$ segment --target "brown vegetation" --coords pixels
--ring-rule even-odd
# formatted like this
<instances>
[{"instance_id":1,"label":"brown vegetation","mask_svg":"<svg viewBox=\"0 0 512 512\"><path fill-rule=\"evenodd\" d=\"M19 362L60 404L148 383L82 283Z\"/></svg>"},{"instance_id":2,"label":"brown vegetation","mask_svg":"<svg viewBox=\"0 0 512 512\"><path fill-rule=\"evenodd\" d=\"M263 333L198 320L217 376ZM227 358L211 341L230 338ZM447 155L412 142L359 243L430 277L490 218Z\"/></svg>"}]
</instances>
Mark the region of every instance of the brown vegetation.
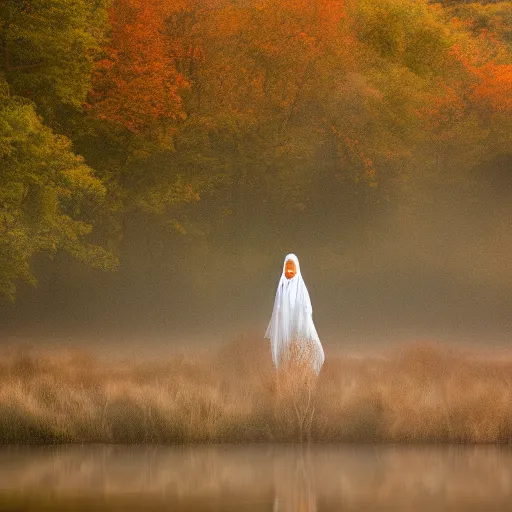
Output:
<instances>
[{"instance_id":1,"label":"brown vegetation","mask_svg":"<svg viewBox=\"0 0 512 512\"><path fill-rule=\"evenodd\" d=\"M104 363L87 354L66 352L47 354L18 351L0 358L0 439L2 443L68 443L96 442L119 443L286 442L436 442L509 443L512 439L512 357L485 358L432 345L415 345L388 357L328 357L318 380L296 368L291 368L276 377L266 343L258 340L240 339L214 353L180 355L161 362Z\"/></svg>"}]
</instances>

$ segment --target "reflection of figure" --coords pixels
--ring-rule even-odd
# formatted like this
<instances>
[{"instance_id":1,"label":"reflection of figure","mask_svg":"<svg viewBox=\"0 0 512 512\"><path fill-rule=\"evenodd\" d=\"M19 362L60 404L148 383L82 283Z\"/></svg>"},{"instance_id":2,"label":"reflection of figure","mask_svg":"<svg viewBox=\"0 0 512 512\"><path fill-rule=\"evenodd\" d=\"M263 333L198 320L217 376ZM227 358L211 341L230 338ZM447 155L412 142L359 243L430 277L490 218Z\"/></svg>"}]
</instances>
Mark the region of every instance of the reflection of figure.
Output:
<instances>
[{"instance_id":1,"label":"reflection of figure","mask_svg":"<svg viewBox=\"0 0 512 512\"><path fill-rule=\"evenodd\" d=\"M310 454L308 448L299 447L301 448L291 450L287 450L283 453L275 456L275 494L273 508L273 512L317 512L317 504L313 473L311 466Z\"/></svg>"},{"instance_id":2,"label":"reflection of figure","mask_svg":"<svg viewBox=\"0 0 512 512\"><path fill-rule=\"evenodd\" d=\"M272 317L264 337L270 339L273 362L277 369L289 354L294 353L307 362L314 371L318 374L324 361L324 353L312 317L312 306L308 291L301 275L298 258L293 253L286 256L282 275L277 289Z\"/></svg>"}]
</instances>

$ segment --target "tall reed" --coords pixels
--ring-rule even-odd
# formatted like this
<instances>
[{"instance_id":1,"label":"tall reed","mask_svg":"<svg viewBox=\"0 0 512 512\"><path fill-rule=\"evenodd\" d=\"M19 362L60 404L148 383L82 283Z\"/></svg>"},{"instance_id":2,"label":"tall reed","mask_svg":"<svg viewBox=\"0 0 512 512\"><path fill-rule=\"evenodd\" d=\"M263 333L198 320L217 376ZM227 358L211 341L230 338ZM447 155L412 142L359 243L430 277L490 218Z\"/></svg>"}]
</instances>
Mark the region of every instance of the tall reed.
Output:
<instances>
[{"instance_id":1,"label":"tall reed","mask_svg":"<svg viewBox=\"0 0 512 512\"><path fill-rule=\"evenodd\" d=\"M292 365L277 375L271 364L267 345L262 341L241 338L215 351L177 355L160 362L102 362L83 352L32 353L28 351L18 351L0 358L0 443L76 443L99 442L113 443L304 442L419 442L508 443L512 441L512 356L492 359L426 344L411 346L386 357L328 357L318 379L299 365Z\"/></svg>"}]
</instances>

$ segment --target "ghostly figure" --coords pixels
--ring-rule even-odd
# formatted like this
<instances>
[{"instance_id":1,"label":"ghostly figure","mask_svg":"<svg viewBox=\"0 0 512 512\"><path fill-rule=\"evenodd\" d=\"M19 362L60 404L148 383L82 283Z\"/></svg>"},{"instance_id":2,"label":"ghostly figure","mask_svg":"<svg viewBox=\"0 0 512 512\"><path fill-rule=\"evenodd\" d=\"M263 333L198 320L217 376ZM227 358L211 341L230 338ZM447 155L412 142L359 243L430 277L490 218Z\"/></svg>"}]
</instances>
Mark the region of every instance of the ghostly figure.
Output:
<instances>
[{"instance_id":1,"label":"ghostly figure","mask_svg":"<svg viewBox=\"0 0 512 512\"><path fill-rule=\"evenodd\" d=\"M292 253L286 256L283 268L283 272L278 285L272 316L265 335L270 341L273 362L277 370L290 354L294 353L309 364L318 375L325 359L324 352L312 319L312 306L308 291L301 275L298 258Z\"/></svg>"}]
</instances>

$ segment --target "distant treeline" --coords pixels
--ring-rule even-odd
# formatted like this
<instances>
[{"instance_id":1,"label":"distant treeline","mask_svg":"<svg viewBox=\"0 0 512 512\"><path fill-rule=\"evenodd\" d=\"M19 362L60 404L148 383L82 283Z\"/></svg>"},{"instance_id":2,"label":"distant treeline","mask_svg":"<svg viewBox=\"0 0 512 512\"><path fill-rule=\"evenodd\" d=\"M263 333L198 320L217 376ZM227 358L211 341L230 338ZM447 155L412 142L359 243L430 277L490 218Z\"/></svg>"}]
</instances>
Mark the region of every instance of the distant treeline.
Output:
<instances>
[{"instance_id":1,"label":"distant treeline","mask_svg":"<svg viewBox=\"0 0 512 512\"><path fill-rule=\"evenodd\" d=\"M373 218L384 215L417 177L430 177L437 186L453 182L467 185L470 170L511 157L512 69L512 2L434 4L411 0L135 0L2 0L0 8L0 295L14 300L18 280L36 283L31 261L37 253L68 253L91 266L111 270L124 263L121 242L130 249L142 226L147 245L157 252L188 243L205 251L244 240L258 248L275 239L337 237Z\"/></svg>"}]
</instances>

